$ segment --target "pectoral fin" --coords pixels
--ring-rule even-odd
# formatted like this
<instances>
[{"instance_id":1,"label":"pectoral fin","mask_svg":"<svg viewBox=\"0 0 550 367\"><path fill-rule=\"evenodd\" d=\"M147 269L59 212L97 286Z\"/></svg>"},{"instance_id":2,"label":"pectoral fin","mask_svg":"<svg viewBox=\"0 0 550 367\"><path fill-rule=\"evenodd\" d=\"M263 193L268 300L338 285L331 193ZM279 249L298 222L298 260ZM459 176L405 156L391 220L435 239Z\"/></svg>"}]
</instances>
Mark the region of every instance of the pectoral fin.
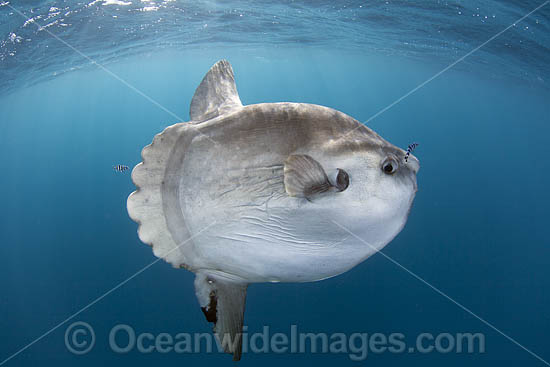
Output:
<instances>
[{"instance_id":1,"label":"pectoral fin","mask_svg":"<svg viewBox=\"0 0 550 367\"><path fill-rule=\"evenodd\" d=\"M196 274L195 283L195 289L196 295L202 310L208 322L212 322L214 325L213 330L215 335L224 351L233 355L233 360L237 361L240 360L242 351L242 335L247 284L231 281L218 276L200 272Z\"/></svg>"},{"instance_id":2,"label":"pectoral fin","mask_svg":"<svg viewBox=\"0 0 550 367\"><path fill-rule=\"evenodd\" d=\"M290 155L284 163L284 181L285 189L288 195L294 197L302 197L309 198L313 196L330 190L332 186L321 164L311 157L307 155Z\"/></svg>"}]
</instances>

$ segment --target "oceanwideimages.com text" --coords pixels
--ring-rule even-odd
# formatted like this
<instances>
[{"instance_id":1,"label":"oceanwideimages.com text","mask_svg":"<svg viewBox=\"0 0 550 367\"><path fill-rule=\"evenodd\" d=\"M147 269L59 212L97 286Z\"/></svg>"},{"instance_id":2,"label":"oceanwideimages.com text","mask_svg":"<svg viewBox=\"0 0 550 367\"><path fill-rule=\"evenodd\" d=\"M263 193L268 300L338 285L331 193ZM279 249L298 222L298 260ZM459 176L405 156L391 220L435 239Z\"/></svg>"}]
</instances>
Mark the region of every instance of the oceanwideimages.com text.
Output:
<instances>
[{"instance_id":1,"label":"oceanwideimages.com text","mask_svg":"<svg viewBox=\"0 0 550 367\"><path fill-rule=\"evenodd\" d=\"M291 325L288 330L273 332L269 326L264 326L261 332L248 333L246 325L238 337L242 338L242 353L297 353L301 354L312 353L345 354L353 361L363 361L371 354L391 353L395 354L410 353L457 353L480 354L485 352L485 335L478 332L441 333L435 334L427 332L421 333L411 338L402 333L367 333L363 332L347 333L339 333L307 332L299 329L297 325ZM105 342L114 353L123 354L133 352L146 353L177 353L181 354L202 353L223 353L223 344L239 342L226 335L220 342L212 333L195 333L181 332L176 334L163 332L155 333L135 330L131 325L119 324L112 327ZM85 354L91 351L98 342L92 325L79 321L70 325L65 331L65 343L69 351L75 354Z\"/></svg>"}]
</instances>

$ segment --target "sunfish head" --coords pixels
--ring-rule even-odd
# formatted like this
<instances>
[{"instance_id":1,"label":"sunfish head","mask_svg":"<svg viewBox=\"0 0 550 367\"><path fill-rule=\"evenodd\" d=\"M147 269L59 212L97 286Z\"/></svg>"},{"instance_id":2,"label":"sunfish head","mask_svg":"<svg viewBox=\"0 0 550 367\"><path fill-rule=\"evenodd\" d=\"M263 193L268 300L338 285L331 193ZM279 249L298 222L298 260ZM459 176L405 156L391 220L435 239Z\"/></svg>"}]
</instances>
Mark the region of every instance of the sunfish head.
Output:
<instances>
[{"instance_id":1,"label":"sunfish head","mask_svg":"<svg viewBox=\"0 0 550 367\"><path fill-rule=\"evenodd\" d=\"M349 182L345 190L331 195L325 195L319 198L316 202L339 229L347 233L356 246L363 248L365 258L375 250L379 250L393 239L403 228L407 220L417 189L416 175L419 169L419 160L410 153L405 160L406 152L380 138L375 143L371 142L352 149L338 149L338 154L331 157L327 172L330 181L336 185L341 171L345 171Z\"/></svg>"}]
</instances>

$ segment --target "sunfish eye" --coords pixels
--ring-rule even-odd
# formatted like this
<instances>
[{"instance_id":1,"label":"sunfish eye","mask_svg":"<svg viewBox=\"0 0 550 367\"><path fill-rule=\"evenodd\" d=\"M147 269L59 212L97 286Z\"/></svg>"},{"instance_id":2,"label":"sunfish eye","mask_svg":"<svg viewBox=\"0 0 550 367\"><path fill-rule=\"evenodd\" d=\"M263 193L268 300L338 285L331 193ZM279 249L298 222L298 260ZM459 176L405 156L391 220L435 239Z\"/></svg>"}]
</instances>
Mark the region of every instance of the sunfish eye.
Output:
<instances>
[{"instance_id":1,"label":"sunfish eye","mask_svg":"<svg viewBox=\"0 0 550 367\"><path fill-rule=\"evenodd\" d=\"M383 172L387 174L392 174L396 172L398 168L398 164L397 160L391 157L387 157L383 162L381 167L382 167Z\"/></svg>"},{"instance_id":2,"label":"sunfish eye","mask_svg":"<svg viewBox=\"0 0 550 367\"><path fill-rule=\"evenodd\" d=\"M347 172L342 169L338 169L338 173L336 179L336 187L340 192L346 190L349 185L349 176Z\"/></svg>"}]
</instances>

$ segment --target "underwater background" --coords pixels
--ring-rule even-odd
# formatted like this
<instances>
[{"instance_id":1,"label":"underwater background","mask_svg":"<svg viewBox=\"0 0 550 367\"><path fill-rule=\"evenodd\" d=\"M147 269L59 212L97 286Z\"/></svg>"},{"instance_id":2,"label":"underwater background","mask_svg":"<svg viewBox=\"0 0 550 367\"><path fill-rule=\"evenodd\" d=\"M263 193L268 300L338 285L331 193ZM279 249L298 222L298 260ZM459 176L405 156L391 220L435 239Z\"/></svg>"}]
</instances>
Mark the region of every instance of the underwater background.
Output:
<instances>
[{"instance_id":1,"label":"underwater background","mask_svg":"<svg viewBox=\"0 0 550 367\"><path fill-rule=\"evenodd\" d=\"M140 150L168 125L188 120L191 96L210 66L223 57L232 63L242 104L285 101L314 103L338 109L363 122L392 143L403 148L414 141L421 143L415 152L421 163L416 199L405 229L382 251L345 274L321 282L298 284L254 284L249 287L245 317L248 332L288 333L293 324L303 333L402 333L410 346L420 333L483 333L485 352L373 353L355 361L346 353L244 353L240 366L321 365L542 366L550 362L550 250L549 229L550 43L550 4L546 1L172 1L166 0L0 1L0 139L2 209L0 213L0 366L54 365L63 366L131 365L196 366L233 364L229 355L218 353L113 352L108 335L119 323L131 326L137 334L211 333L211 326L205 320L194 295L193 274L156 260L150 248L137 239L137 225L127 215L126 198L135 188L128 172L114 172L113 165L133 166L141 161ZM96 334L93 350L81 355L70 352L65 341L67 327L79 320L92 326Z\"/></svg>"}]
</instances>

